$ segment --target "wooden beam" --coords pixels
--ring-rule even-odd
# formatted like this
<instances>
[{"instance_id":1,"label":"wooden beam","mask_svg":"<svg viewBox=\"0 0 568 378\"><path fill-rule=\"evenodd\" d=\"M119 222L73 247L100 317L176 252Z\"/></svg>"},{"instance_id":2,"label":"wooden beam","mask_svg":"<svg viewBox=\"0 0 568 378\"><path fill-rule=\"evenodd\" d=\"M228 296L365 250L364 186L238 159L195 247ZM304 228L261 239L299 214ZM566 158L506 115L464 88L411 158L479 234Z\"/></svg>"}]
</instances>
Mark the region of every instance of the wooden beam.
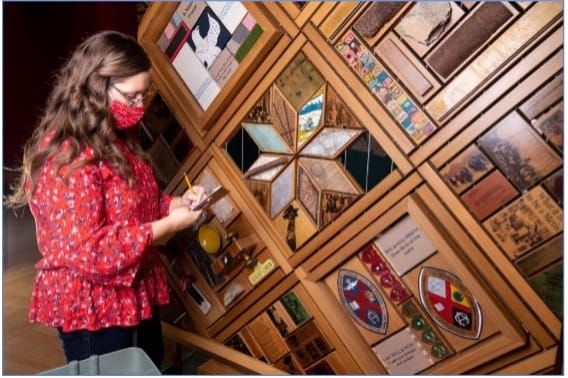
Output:
<instances>
[{"instance_id":1,"label":"wooden beam","mask_svg":"<svg viewBox=\"0 0 568 378\"><path fill-rule=\"evenodd\" d=\"M268 375L288 375L285 372L252 357L212 340L184 330L162 321L162 332L164 337L175 342L188 347L196 351L205 356L235 368L244 373Z\"/></svg>"}]
</instances>

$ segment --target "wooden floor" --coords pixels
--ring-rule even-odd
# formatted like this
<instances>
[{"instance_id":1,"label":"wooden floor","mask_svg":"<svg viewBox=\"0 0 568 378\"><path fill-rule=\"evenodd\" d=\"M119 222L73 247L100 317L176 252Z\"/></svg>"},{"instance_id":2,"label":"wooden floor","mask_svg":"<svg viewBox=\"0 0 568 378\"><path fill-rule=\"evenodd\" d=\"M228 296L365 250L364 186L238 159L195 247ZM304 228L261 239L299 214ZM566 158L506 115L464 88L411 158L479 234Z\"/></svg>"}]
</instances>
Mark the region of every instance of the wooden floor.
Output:
<instances>
[{"instance_id":1,"label":"wooden floor","mask_svg":"<svg viewBox=\"0 0 568 378\"><path fill-rule=\"evenodd\" d=\"M3 211L3 315L3 346L2 371L3 375L32 375L47 370L63 366L66 362L56 330L41 325L29 324L27 319L29 307L30 296L35 272L34 265L39 260L39 254L37 250L33 218L27 209L25 211L19 210L17 218L13 211Z\"/></svg>"}]
</instances>

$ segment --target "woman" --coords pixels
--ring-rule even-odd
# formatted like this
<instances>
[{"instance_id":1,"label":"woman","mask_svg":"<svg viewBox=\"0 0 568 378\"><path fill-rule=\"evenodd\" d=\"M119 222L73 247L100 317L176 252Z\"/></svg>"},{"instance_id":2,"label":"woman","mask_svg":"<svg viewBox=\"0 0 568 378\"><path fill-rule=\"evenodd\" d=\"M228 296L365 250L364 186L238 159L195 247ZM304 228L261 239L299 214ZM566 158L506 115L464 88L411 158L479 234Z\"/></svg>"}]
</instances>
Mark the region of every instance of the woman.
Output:
<instances>
[{"instance_id":1,"label":"woman","mask_svg":"<svg viewBox=\"0 0 568 378\"><path fill-rule=\"evenodd\" d=\"M151 62L142 47L131 37L114 31L104 31L90 37L80 44L58 74L39 125L25 147L21 177L12 195L7 198L6 205L15 208L28 204L35 219L38 245L42 258L36 265L37 271L31 301L29 321L58 328L67 361L89 358L90 354L104 354L137 344L145 350L159 369L163 356L163 344L157 307L169 302L167 278L155 245L158 240L197 223L202 211L190 211L191 205L203 198L204 188L196 186L179 198L162 194L138 143L138 123L144 114L143 99L151 80Z\"/></svg>"}]
</instances>

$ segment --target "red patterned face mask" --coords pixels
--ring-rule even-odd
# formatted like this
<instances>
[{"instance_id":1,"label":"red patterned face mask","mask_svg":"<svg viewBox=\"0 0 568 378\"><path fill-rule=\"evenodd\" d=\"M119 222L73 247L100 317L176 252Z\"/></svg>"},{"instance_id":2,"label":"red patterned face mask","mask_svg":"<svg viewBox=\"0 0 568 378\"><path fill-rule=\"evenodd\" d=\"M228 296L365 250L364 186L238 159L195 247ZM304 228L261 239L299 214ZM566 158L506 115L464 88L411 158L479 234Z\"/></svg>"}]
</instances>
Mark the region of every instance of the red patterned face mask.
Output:
<instances>
[{"instance_id":1,"label":"red patterned face mask","mask_svg":"<svg viewBox=\"0 0 568 378\"><path fill-rule=\"evenodd\" d=\"M111 104L111 113L118 129L125 129L133 126L137 124L143 118L145 109L144 106L139 106L131 109L128 105L114 99Z\"/></svg>"}]
</instances>

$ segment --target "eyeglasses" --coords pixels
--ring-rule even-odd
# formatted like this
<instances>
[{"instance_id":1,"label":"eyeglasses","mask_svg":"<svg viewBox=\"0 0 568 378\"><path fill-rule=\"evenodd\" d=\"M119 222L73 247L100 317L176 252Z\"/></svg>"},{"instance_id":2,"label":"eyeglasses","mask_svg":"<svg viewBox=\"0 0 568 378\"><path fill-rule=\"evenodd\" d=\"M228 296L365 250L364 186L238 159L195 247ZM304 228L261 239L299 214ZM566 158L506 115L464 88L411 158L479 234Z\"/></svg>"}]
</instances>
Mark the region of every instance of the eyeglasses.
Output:
<instances>
[{"instance_id":1,"label":"eyeglasses","mask_svg":"<svg viewBox=\"0 0 568 378\"><path fill-rule=\"evenodd\" d=\"M124 92L111 83L110 86L114 89L127 101L129 106L132 108L142 102L148 97L149 93L148 89L141 93L139 93L134 96Z\"/></svg>"}]
</instances>

